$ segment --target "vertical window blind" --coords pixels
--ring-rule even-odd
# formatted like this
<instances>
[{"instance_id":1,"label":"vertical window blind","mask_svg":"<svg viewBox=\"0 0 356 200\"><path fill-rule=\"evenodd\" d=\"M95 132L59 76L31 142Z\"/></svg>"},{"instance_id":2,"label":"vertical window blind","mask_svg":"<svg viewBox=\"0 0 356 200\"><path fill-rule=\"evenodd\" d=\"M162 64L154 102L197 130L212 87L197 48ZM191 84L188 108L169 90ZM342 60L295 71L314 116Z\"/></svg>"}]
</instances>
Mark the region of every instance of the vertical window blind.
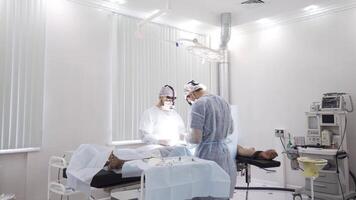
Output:
<instances>
[{"instance_id":1,"label":"vertical window blind","mask_svg":"<svg viewBox=\"0 0 356 200\"><path fill-rule=\"evenodd\" d=\"M41 146L42 134L43 87L44 67L45 33L45 21L44 0L1 0L0 3L0 150L19 149L33 147L37 147Z\"/></svg>"},{"instance_id":2,"label":"vertical window blind","mask_svg":"<svg viewBox=\"0 0 356 200\"><path fill-rule=\"evenodd\" d=\"M115 15L113 21L112 44L112 92L112 114L113 118L112 125L112 141L118 141L135 140L139 139L138 132L138 128L140 117L144 110L154 105L158 102L158 94L161 87L167 84L175 88L175 92L178 98L176 102L176 108L178 112L186 122L189 107L184 98L183 85L193 79L206 85L211 92L216 92L217 74L217 69L215 64L205 63L199 58L191 54L184 48L176 48L175 40L183 38L190 39L196 38L202 43L208 45L208 37L199 34L191 33L167 26L151 23L146 25L138 32L137 27L138 19L119 15Z\"/></svg>"}]
</instances>

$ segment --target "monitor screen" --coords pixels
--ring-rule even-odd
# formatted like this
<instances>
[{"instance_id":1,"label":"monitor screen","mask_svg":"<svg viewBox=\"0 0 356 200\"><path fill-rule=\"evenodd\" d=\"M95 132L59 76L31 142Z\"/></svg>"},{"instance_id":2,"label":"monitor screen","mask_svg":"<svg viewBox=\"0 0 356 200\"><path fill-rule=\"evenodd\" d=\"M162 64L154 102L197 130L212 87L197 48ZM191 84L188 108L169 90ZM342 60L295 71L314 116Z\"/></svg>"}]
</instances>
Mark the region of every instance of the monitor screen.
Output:
<instances>
[{"instance_id":1,"label":"monitor screen","mask_svg":"<svg viewBox=\"0 0 356 200\"><path fill-rule=\"evenodd\" d=\"M322 115L322 123L325 124L334 124L335 122L335 120L334 115L330 114L326 115Z\"/></svg>"},{"instance_id":2,"label":"monitor screen","mask_svg":"<svg viewBox=\"0 0 356 200\"><path fill-rule=\"evenodd\" d=\"M339 106L340 97L324 97L322 100L322 108L339 108L340 104Z\"/></svg>"}]
</instances>

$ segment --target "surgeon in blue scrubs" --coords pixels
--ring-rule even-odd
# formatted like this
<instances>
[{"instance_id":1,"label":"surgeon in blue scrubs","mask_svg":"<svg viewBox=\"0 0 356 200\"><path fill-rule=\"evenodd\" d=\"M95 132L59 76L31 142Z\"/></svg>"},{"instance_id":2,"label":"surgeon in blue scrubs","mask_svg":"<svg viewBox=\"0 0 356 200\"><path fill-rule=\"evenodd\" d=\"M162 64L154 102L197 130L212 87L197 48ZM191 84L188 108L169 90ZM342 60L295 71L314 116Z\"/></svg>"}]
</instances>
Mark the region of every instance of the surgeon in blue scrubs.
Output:
<instances>
[{"instance_id":1,"label":"surgeon in blue scrubs","mask_svg":"<svg viewBox=\"0 0 356 200\"><path fill-rule=\"evenodd\" d=\"M195 154L197 157L208 160L214 161L228 173L231 179L230 198L232 198L235 185L236 185L236 175L237 175L235 163L231 156L228 148L225 142L227 136L233 132L233 122L231 114L230 106L222 97L210 94L206 91L206 87L204 85L192 80L185 85L184 88L187 102L192 105L191 109L190 124L191 132L188 139L191 143L198 144ZM197 199L216 199L218 198L206 197L194 198Z\"/></svg>"}]
</instances>

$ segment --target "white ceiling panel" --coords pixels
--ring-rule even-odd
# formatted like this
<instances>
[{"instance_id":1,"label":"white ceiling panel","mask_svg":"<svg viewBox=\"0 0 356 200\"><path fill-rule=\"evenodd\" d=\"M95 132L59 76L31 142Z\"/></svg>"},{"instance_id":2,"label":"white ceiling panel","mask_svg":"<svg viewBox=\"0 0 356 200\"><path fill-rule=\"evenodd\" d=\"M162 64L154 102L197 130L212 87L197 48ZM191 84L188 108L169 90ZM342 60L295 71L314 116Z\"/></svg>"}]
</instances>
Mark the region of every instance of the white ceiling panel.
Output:
<instances>
[{"instance_id":1,"label":"white ceiling panel","mask_svg":"<svg viewBox=\"0 0 356 200\"><path fill-rule=\"evenodd\" d=\"M286 15L289 13L303 12L304 8L311 5L316 5L320 7L329 7L332 5L341 5L356 1L354 0L263 0L266 2L262 4L242 4L240 3L246 0L171 0L171 11L165 15L158 18L156 22L168 24L186 29L192 29L193 32L195 28L204 29L215 28L219 26L219 17L222 12L232 12L232 25L235 26L252 22L262 18L266 18ZM112 5L116 6L126 14L141 18L146 16L155 10L166 8L167 0L125 0L127 3L121 4L112 3ZM114 2L119 0L95 0L102 2Z\"/></svg>"}]
</instances>

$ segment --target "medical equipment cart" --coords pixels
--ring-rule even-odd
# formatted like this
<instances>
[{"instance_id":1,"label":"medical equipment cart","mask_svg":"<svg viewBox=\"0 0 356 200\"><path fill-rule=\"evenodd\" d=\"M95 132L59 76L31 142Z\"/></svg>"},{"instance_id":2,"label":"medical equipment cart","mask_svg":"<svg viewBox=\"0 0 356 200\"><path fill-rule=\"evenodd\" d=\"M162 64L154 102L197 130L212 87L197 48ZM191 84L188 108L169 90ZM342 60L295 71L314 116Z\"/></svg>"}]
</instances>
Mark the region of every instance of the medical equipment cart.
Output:
<instances>
[{"instance_id":1,"label":"medical equipment cart","mask_svg":"<svg viewBox=\"0 0 356 200\"><path fill-rule=\"evenodd\" d=\"M343 111L315 111L306 113L307 117L308 130L307 131L307 144L312 145L320 146L320 148L310 148L298 147L299 156L304 157L308 157L312 159L324 159L328 161L328 165L320 171L320 175L314 182L315 198L325 200L345 200L356 197L356 193L350 190L349 175L349 163L347 155L348 150L347 145L347 135L346 131L347 119L347 112ZM300 194L311 196L311 186L309 178L306 178L304 187L297 189L293 199L302 199Z\"/></svg>"},{"instance_id":2,"label":"medical equipment cart","mask_svg":"<svg viewBox=\"0 0 356 200\"><path fill-rule=\"evenodd\" d=\"M48 171L48 188L47 199L50 200L51 193L52 194L59 195L68 199L71 196L80 192L78 192L66 187L66 186L62 177L61 174L63 170L67 168L67 160L63 157L51 156L49 160ZM57 180L52 180L52 170L54 170L58 171L57 178Z\"/></svg>"}]
</instances>

